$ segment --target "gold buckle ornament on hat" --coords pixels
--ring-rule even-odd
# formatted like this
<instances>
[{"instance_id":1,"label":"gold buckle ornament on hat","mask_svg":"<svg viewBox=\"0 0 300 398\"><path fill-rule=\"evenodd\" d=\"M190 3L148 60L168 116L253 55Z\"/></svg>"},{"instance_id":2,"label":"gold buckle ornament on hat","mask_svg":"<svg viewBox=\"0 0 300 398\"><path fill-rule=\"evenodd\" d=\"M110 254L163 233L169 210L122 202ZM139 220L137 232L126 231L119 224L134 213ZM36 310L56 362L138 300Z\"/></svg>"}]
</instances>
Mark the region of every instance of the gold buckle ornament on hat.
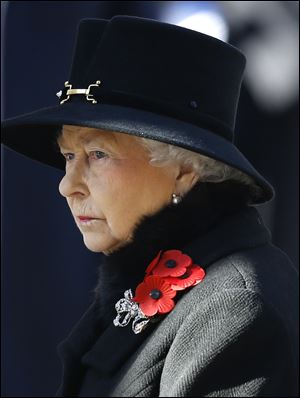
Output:
<instances>
[{"instance_id":1,"label":"gold buckle ornament on hat","mask_svg":"<svg viewBox=\"0 0 300 398\"><path fill-rule=\"evenodd\" d=\"M76 94L82 94L86 95L86 97L87 101L91 101L93 103L91 104L96 104L98 102L93 98L93 94L90 94L90 89L95 86L98 87L101 83L100 79L99 81L98 79L95 84L90 84L87 89L73 89L71 84L67 81L64 83L65 87L67 87L69 88L66 93L67 97L59 103L62 104L69 100L70 96ZM62 94L62 90L57 93L56 92L56 96L60 98Z\"/></svg>"}]
</instances>

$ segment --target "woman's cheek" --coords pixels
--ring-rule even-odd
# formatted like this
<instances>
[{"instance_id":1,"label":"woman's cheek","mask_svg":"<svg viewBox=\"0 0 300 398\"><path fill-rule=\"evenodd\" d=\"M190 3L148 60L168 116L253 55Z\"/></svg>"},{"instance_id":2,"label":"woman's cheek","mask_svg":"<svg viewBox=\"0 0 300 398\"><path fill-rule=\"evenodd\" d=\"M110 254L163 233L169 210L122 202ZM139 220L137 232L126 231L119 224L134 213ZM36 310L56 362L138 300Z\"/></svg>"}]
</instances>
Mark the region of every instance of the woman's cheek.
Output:
<instances>
[{"instance_id":1,"label":"woman's cheek","mask_svg":"<svg viewBox=\"0 0 300 398\"><path fill-rule=\"evenodd\" d=\"M128 190L136 187L136 182L139 186L142 174L143 176L143 166L137 162L133 160L129 159L120 159L114 161L108 173L107 179L111 183L117 188L119 187L123 189L125 186Z\"/></svg>"},{"instance_id":2,"label":"woman's cheek","mask_svg":"<svg viewBox=\"0 0 300 398\"><path fill-rule=\"evenodd\" d=\"M119 206L126 196L131 185L130 181L128 179L128 175L124 169L115 165L114 167L108 167L99 171L91 184L92 190L95 196L96 201L103 207L103 211L109 212L109 213Z\"/></svg>"}]
</instances>

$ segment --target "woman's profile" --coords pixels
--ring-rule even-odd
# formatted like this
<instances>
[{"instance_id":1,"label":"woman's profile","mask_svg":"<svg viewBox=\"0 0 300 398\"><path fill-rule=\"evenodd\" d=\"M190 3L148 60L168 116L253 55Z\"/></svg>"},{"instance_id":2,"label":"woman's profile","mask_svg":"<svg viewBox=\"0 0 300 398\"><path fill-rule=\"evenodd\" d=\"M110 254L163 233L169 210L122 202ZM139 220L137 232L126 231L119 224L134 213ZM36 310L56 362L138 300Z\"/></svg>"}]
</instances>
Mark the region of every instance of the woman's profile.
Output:
<instances>
[{"instance_id":1,"label":"woman's profile","mask_svg":"<svg viewBox=\"0 0 300 398\"><path fill-rule=\"evenodd\" d=\"M63 369L62 380L55 396L101 396L146 397L221 396L298 396L298 309L298 275L289 257L272 243L272 237L255 206L272 200L275 190L234 145L234 130L239 97L246 61L242 52L231 45L207 35L177 26L144 18L120 15L109 19L83 19L79 25L70 76L57 91L57 105L5 120L2 124L2 143L26 156L64 171L58 190L69 206L70 214L88 250L103 254L90 307L58 347Z\"/></svg>"}]
</instances>

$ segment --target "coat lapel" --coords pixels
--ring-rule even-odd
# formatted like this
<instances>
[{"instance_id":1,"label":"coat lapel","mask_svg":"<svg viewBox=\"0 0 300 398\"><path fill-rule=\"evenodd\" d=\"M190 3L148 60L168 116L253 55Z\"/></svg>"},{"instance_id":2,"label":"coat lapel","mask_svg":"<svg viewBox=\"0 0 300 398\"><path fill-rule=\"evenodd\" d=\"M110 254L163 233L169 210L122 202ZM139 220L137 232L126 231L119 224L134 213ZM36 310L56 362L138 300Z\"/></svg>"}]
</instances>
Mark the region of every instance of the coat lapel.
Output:
<instances>
[{"instance_id":1,"label":"coat lapel","mask_svg":"<svg viewBox=\"0 0 300 398\"><path fill-rule=\"evenodd\" d=\"M135 335L131 328L131 324L126 327L115 327L112 322L101 335L92 349L83 356L82 360L83 364L91 366L101 375L109 376L115 373L137 349L153 330L154 325L152 324L147 327L142 333Z\"/></svg>"}]
</instances>

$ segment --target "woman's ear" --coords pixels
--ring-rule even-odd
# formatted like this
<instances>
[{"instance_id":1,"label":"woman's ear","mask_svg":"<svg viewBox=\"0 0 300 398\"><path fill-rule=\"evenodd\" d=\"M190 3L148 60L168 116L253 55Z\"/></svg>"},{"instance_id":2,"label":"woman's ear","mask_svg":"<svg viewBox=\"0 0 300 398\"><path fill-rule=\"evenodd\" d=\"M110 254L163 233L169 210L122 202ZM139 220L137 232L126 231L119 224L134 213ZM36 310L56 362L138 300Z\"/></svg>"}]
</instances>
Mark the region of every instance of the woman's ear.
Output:
<instances>
[{"instance_id":1,"label":"woman's ear","mask_svg":"<svg viewBox=\"0 0 300 398\"><path fill-rule=\"evenodd\" d=\"M199 176L194 170L191 166L181 165L178 169L178 170L175 182L175 193L180 195L182 196L186 194L196 183L199 179Z\"/></svg>"}]
</instances>

